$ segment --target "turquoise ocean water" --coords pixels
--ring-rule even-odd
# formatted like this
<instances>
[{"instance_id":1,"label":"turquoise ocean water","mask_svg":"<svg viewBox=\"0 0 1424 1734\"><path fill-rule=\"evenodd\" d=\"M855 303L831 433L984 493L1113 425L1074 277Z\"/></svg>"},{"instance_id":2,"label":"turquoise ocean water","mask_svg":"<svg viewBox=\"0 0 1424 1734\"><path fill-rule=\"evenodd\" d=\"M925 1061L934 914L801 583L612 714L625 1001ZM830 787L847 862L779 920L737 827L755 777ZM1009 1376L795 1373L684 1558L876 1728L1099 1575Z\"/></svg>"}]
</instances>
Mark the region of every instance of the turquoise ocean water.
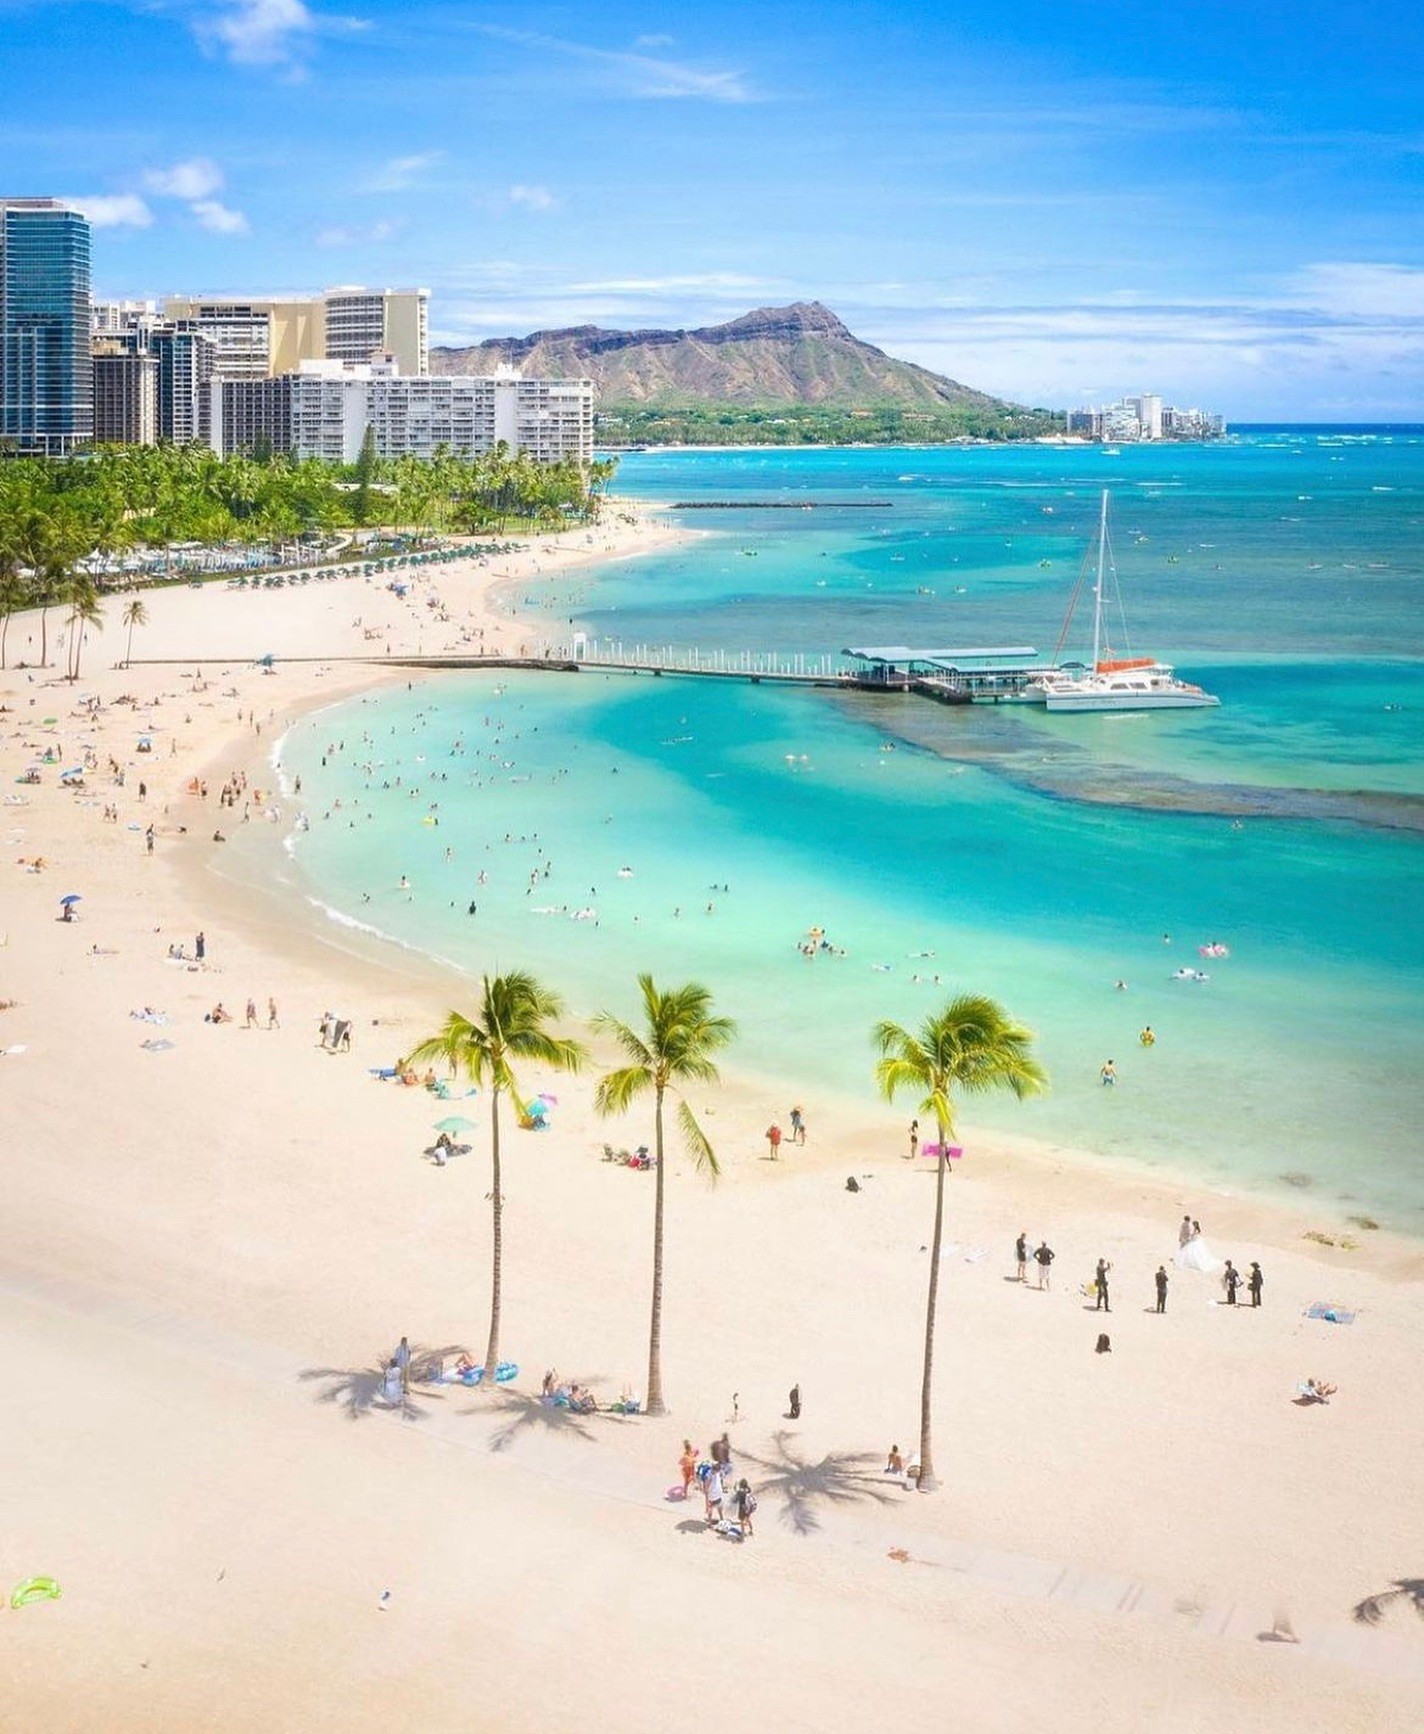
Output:
<instances>
[{"instance_id":1,"label":"turquoise ocean water","mask_svg":"<svg viewBox=\"0 0 1424 1734\"><path fill-rule=\"evenodd\" d=\"M1424 917L1424 430L1255 430L1216 447L643 453L624 459L618 487L645 500L845 501L830 509L686 512L685 522L709 533L684 548L528 589L552 639L578 627L626 642L815 653L861 644L1053 646L1105 484L1113 490L1116 552L1134 648L1163 655L1223 697L1221 710L1142 717L1053 717L1024 707L943 709L918 700L600 675L445 676L309 719L283 745L285 769L301 773L312 827L294 843L294 871L309 896L384 933L470 968L528 966L562 988L575 1011L633 1010L633 975L704 979L742 1027L742 1065L782 1078L812 1120L818 1090L870 1095L868 1027L879 1016L914 1021L951 989L996 995L1036 1029L1055 1089L1042 1103L974 1104L970 1119L1251 1190L1301 1190L1424 1232ZM815 926L845 955L801 956L797 942ZM1121 1076L1113 1091L1097 1083L1107 1057Z\"/></svg>"}]
</instances>

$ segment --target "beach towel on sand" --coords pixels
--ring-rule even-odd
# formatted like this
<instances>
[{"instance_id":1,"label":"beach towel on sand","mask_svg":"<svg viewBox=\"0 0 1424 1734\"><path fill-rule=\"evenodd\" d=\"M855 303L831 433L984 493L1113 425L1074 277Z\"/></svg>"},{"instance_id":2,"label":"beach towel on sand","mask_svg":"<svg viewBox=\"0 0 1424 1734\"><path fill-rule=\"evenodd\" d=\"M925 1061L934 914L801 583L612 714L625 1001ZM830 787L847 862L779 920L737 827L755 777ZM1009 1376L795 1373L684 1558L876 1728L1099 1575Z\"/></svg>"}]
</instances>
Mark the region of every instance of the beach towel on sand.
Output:
<instances>
[{"instance_id":1,"label":"beach towel on sand","mask_svg":"<svg viewBox=\"0 0 1424 1734\"><path fill-rule=\"evenodd\" d=\"M1334 1303L1316 1302L1306 1309L1305 1317L1339 1324L1350 1325L1356 1320L1356 1311L1339 1306Z\"/></svg>"}]
</instances>

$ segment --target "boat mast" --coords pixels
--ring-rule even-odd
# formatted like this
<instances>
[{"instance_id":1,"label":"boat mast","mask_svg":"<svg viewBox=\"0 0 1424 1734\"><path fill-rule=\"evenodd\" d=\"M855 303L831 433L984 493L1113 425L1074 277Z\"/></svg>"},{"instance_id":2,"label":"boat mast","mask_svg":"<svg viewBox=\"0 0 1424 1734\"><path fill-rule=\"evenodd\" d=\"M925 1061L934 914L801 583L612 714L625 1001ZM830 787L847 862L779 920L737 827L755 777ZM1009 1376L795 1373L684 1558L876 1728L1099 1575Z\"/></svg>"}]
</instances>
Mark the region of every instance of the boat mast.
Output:
<instances>
[{"instance_id":1,"label":"boat mast","mask_svg":"<svg viewBox=\"0 0 1424 1734\"><path fill-rule=\"evenodd\" d=\"M1095 592L1093 648L1092 668L1094 673L1098 672L1101 644L1102 606L1107 536L1108 490L1104 489L1102 493Z\"/></svg>"}]
</instances>

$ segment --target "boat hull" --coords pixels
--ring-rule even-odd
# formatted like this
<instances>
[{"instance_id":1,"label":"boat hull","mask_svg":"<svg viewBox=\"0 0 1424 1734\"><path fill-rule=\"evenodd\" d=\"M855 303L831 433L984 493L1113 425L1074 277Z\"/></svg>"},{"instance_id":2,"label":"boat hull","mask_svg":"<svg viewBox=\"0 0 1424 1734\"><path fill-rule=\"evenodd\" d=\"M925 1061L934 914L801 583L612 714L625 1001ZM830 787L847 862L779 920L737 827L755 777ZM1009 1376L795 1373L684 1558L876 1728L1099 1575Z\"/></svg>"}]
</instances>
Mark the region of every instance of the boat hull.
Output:
<instances>
[{"instance_id":1,"label":"boat hull","mask_svg":"<svg viewBox=\"0 0 1424 1734\"><path fill-rule=\"evenodd\" d=\"M1051 712L1152 711L1162 709L1208 708L1218 706L1221 701L1212 694L1187 692L1162 692L1099 691L1076 693L1045 693L1046 708Z\"/></svg>"}]
</instances>

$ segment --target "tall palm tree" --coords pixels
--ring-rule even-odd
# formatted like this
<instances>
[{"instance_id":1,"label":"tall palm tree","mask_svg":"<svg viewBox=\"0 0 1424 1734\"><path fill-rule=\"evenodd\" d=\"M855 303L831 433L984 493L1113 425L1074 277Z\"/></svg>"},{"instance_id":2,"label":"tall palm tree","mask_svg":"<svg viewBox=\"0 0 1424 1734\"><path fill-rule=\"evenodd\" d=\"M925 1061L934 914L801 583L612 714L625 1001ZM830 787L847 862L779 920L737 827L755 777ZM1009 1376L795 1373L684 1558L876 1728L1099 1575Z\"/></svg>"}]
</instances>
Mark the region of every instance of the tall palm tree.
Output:
<instances>
[{"instance_id":1,"label":"tall palm tree","mask_svg":"<svg viewBox=\"0 0 1424 1734\"><path fill-rule=\"evenodd\" d=\"M1047 1075L1029 1051L1033 1033L1013 1020L995 1000L963 994L926 1019L917 1033L885 1020L874 1027L873 1040L880 1055L875 1071L877 1085L888 1102L905 1089L921 1093L917 1112L935 1120L939 1140L933 1236L931 1245L922 1378L918 1488L932 1493L938 1485L933 1466L931 1417L935 1328L948 1141L955 1128L955 1092L972 1095L1006 1088L1020 1100L1047 1089Z\"/></svg>"},{"instance_id":2,"label":"tall palm tree","mask_svg":"<svg viewBox=\"0 0 1424 1734\"><path fill-rule=\"evenodd\" d=\"M131 660L132 639L135 628L148 624L147 609L141 597L133 596L125 604L121 615L122 623L127 630L127 636L124 666L128 667Z\"/></svg>"},{"instance_id":3,"label":"tall palm tree","mask_svg":"<svg viewBox=\"0 0 1424 1734\"><path fill-rule=\"evenodd\" d=\"M502 1196L499 1115L500 1095L509 1094L518 1102L518 1087L513 1067L516 1061L530 1061L575 1073L586 1063L586 1050L576 1041L551 1033L547 1025L562 1015L562 1000L526 972L513 972L495 977L483 976L480 1003L473 1018L451 1011L439 1032L416 1046L409 1057L414 1061L442 1061L490 1091L492 1174L492 1287L489 1331L482 1384L486 1391L494 1387L499 1357L502 1261Z\"/></svg>"},{"instance_id":4,"label":"tall palm tree","mask_svg":"<svg viewBox=\"0 0 1424 1734\"><path fill-rule=\"evenodd\" d=\"M731 1042L736 1030L730 1019L711 1015L709 990L695 982L665 991L658 989L649 973L638 976L643 1000L644 1022L642 1034L605 1011L593 1020L593 1029L611 1035L629 1063L605 1075L598 1085L594 1103L600 1115L622 1114L638 1097L653 1093L656 1167L654 1218L653 1279L646 1402L649 1415L665 1415L660 1358L664 1248L664 1100L668 1088L682 1081L716 1084L720 1077L711 1055ZM677 1111L679 1129L696 1165L716 1178L719 1172L717 1159L688 1102L679 1096Z\"/></svg>"},{"instance_id":5,"label":"tall palm tree","mask_svg":"<svg viewBox=\"0 0 1424 1734\"><path fill-rule=\"evenodd\" d=\"M27 606L29 598L28 589L18 573L0 570L0 669L7 668L7 649L8 627L13 614L22 610Z\"/></svg>"},{"instance_id":6,"label":"tall palm tree","mask_svg":"<svg viewBox=\"0 0 1424 1734\"><path fill-rule=\"evenodd\" d=\"M70 608L69 621L70 643L67 679L78 681L82 650L87 628L91 626L97 631L102 631L104 620L96 586L86 574L75 574L65 587L64 598Z\"/></svg>"}]
</instances>

